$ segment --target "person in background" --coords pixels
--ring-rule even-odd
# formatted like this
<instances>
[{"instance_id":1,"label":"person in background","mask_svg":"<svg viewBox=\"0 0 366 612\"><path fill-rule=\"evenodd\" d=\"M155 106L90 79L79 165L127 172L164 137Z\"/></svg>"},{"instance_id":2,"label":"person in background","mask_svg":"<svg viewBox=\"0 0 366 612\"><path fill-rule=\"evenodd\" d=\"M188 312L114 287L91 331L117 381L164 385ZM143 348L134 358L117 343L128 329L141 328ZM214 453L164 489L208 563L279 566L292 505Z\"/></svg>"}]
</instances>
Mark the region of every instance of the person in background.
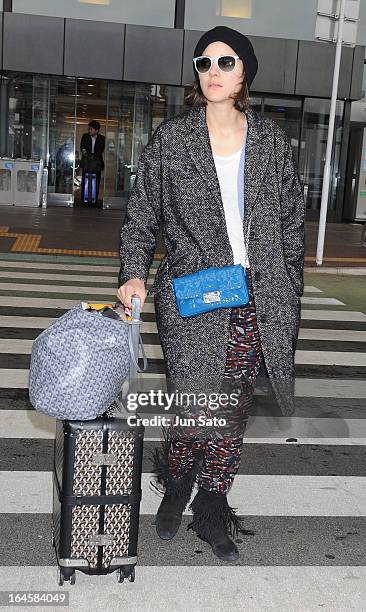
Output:
<instances>
[{"instance_id":1,"label":"person in background","mask_svg":"<svg viewBox=\"0 0 366 612\"><path fill-rule=\"evenodd\" d=\"M100 134L100 123L93 119L88 125L88 133L83 134L80 145L82 174L81 195L81 200L83 201L84 188L85 182L85 173L90 171L96 174L96 198L98 201L98 197L101 175L101 173L104 169L104 164L103 155L105 147L105 136Z\"/></svg>"}]
</instances>

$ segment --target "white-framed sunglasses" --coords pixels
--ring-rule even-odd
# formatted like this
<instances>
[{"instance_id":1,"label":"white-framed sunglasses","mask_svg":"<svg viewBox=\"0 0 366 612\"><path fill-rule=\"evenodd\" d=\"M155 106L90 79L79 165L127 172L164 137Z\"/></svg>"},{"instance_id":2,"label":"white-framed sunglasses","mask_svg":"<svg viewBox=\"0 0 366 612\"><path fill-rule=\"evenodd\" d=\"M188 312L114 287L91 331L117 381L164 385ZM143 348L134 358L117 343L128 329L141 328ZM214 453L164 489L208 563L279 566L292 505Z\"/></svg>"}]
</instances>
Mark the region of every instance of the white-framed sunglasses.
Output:
<instances>
[{"instance_id":1,"label":"white-framed sunglasses","mask_svg":"<svg viewBox=\"0 0 366 612\"><path fill-rule=\"evenodd\" d=\"M215 60L219 69L224 72L231 72L235 67L236 63L240 58L236 55L221 55L216 57L206 56L201 56L193 58L193 62L196 69L198 73L203 74L208 73L211 69Z\"/></svg>"}]
</instances>

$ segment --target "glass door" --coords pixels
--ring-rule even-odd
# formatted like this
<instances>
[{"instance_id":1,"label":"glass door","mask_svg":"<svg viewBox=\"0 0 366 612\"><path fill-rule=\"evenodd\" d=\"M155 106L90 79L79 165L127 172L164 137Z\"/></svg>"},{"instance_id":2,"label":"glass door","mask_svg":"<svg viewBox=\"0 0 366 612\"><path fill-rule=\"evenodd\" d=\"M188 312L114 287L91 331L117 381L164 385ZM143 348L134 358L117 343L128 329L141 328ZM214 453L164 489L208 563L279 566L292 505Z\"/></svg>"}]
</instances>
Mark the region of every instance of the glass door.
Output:
<instances>
[{"instance_id":1,"label":"glass door","mask_svg":"<svg viewBox=\"0 0 366 612\"><path fill-rule=\"evenodd\" d=\"M302 108L302 104L301 100L286 98L264 97L264 115L271 118L279 124L285 131L290 141L296 159L298 159L301 126Z\"/></svg>"},{"instance_id":2,"label":"glass door","mask_svg":"<svg viewBox=\"0 0 366 612\"><path fill-rule=\"evenodd\" d=\"M152 111L151 90L154 86L141 84L110 82L109 87L107 129L106 127L105 178L104 208L125 208L128 196L134 180L139 158L143 148L147 143L151 134L152 120Z\"/></svg>"},{"instance_id":3,"label":"glass door","mask_svg":"<svg viewBox=\"0 0 366 612\"><path fill-rule=\"evenodd\" d=\"M43 160L45 166L49 165L48 164L49 153L48 148L49 118L49 87L50 81L49 79L38 75L33 75L33 92L32 115L32 158L35 159Z\"/></svg>"},{"instance_id":4,"label":"glass door","mask_svg":"<svg viewBox=\"0 0 366 612\"><path fill-rule=\"evenodd\" d=\"M104 193L104 208L124 208L126 204L131 185L131 156L133 135L134 113L135 84L112 82L109 84L108 101L108 111L106 133L105 166Z\"/></svg>"},{"instance_id":5,"label":"glass door","mask_svg":"<svg viewBox=\"0 0 366 612\"><path fill-rule=\"evenodd\" d=\"M299 168L304 186L304 192L307 208L310 213L309 219L318 219L322 192L322 187L329 123L330 99L321 99L305 98L304 105L303 124ZM331 165L331 181L328 208L334 211L336 207L336 200L339 177L339 162L343 127L342 127L344 103L338 99L336 109L336 115L333 148L333 155Z\"/></svg>"},{"instance_id":6,"label":"glass door","mask_svg":"<svg viewBox=\"0 0 366 612\"><path fill-rule=\"evenodd\" d=\"M104 208L114 207L125 208L130 190L133 184L141 152L157 127L161 122L182 112L184 108L184 88L173 86L110 82L109 86L108 105L108 116L106 132L106 154Z\"/></svg>"},{"instance_id":7,"label":"glass door","mask_svg":"<svg viewBox=\"0 0 366 612\"><path fill-rule=\"evenodd\" d=\"M30 159L32 155L32 124L33 86L33 76L19 73L8 73L4 78L4 82L7 86L6 94L7 96L6 104L7 102L8 129L6 147L8 156L20 159Z\"/></svg>"},{"instance_id":8,"label":"glass door","mask_svg":"<svg viewBox=\"0 0 366 612\"><path fill-rule=\"evenodd\" d=\"M57 205L72 206L74 202L75 143L76 97L76 80L72 78L50 78L49 108L49 146L48 169L48 205Z\"/></svg>"}]
</instances>

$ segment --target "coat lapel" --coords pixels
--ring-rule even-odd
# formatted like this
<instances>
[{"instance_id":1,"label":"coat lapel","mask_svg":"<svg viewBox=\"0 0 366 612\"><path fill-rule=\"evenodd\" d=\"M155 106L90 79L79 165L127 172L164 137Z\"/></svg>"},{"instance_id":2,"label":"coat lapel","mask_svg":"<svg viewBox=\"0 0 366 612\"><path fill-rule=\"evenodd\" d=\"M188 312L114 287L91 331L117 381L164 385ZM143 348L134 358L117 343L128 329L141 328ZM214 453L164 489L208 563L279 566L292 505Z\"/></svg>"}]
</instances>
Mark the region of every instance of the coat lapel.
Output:
<instances>
[{"instance_id":1,"label":"coat lapel","mask_svg":"<svg viewBox=\"0 0 366 612\"><path fill-rule=\"evenodd\" d=\"M257 113L249 109L246 113L248 128L246 148L244 198L245 196L244 225L245 232L253 210L260 187L264 179L270 155L271 149L269 142L271 132ZM217 205L218 211L225 224L225 217L219 183L213 158L205 115L205 107L195 107L187 115L188 128L184 136L187 146L188 152L198 171L205 182Z\"/></svg>"},{"instance_id":2,"label":"coat lapel","mask_svg":"<svg viewBox=\"0 0 366 612\"><path fill-rule=\"evenodd\" d=\"M192 160L201 176L206 183L207 187L213 198L222 217L225 223L225 219L220 188L213 157L205 115L205 111L204 107L194 107L187 116L188 122L188 128L185 134L185 138L188 152Z\"/></svg>"},{"instance_id":3,"label":"coat lapel","mask_svg":"<svg viewBox=\"0 0 366 612\"><path fill-rule=\"evenodd\" d=\"M244 231L246 232L248 223L253 214L255 205L259 190L264 180L266 173L272 147L270 146L272 130L269 127L257 113L250 109L246 113L248 128L246 148L244 196L245 201L244 216Z\"/></svg>"}]
</instances>

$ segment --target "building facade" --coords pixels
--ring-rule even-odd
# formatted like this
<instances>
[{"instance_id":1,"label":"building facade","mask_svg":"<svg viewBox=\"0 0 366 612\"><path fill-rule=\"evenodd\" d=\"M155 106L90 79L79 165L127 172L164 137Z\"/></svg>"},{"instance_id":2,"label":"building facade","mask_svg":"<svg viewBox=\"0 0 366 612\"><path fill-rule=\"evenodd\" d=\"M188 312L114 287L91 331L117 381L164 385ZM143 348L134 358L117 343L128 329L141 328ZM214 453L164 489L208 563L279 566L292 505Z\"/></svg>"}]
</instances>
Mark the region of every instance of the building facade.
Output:
<instances>
[{"instance_id":1,"label":"building facade","mask_svg":"<svg viewBox=\"0 0 366 612\"><path fill-rule=\"evenodd\" d=\"M306 198L308 219L318 219L328 127L335 46L314 40L317 0L284 0L275 3L270 0L142 0L132 3L128 0L13 0L0 0L1 33L0 50L1 72L0 108L0 154L7 157L42 159L48 168L48 204L72 205L77 195L76 175L82 134L91 118L98 120L106 137L105 168L101 193L106 206L124 206L135 173L140 152L160 121L186 110L185 97L193 80L192 59L193 49L202 32L218 24L235 28L248 35L252 41L259 61L259 69L251 91L251 105L257 111L278 121L288 134L297 160ZM362 87L366 36L366 1L361 0L359 45L343 48L337 106L328 219L339 222L345 216L347 167L352 102L363 97Z\"/></svg>"}]
</instances>

